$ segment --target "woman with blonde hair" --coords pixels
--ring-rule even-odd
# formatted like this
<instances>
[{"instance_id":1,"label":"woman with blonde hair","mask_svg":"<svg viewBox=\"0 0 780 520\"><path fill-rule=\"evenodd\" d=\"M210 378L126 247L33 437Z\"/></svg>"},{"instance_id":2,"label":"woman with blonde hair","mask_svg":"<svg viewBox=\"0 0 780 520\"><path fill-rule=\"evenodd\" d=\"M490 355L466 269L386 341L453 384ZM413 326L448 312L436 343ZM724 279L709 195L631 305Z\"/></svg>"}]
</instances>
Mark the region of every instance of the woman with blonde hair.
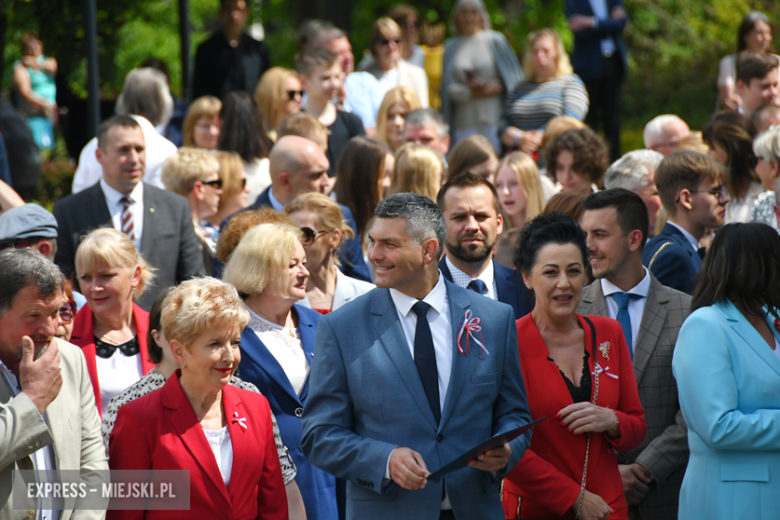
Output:
<instances>
[{"instance_id":1,"label":"woman with blonde hair","mask_svg":"<svg viewBox=\"0 0 780 520\"><path fill-rule=\"evenodd\" d=\"M306 267L310 274L306 288L307 298L301 301L301 305L309 307L322 314L331 312L374 288L373 284L349 277L339 272L340 262L337 253L342 244L344 238L350 238L354 235L351 227L347 224L337 203L328 197L317 192L301 194L285 206L284 214L290 217L301 230L303 238L301 239L307 260Z\"/></svg>"},{"instance_id":2,"label":"woman with blonde hair","mask_svg":"<svg viewBox=\"0 0 780 520\"><path fill-rule=\"evenodd\" d=\"M429 105L427 76L422 68L405 61L400 56L402 42L403 42L401 29L395 21L388 17L381 17L371 27L368 47L374 59L360 69L374 75L379 81L380 94L383 98L387 92L396 87L401 86L408 86L416 93L425 109Z\"/></svg>"},{"instance_id":3,"label":"woman with blonde hair","mask_svg":"<svg viewBox=\"0 0 780 520\"><path fill-rule=\"evenodd\" d=\"M456 146L450 152L446 177L449 179L459 174L467 172L484 177L489 180L491 180L499 162L499 159L492 145L488 139L481 135L476 134L468 137L458 142Z\"/></svg>"},{"instance_id":4,"label":"woman with blonde hair","mask_svg":"<svg viewBox=\"0 0 780 520\"><path fill-rule=\"evenodd\" d=\"M442 182L444 171L444 164L437 154L425 146L412 143L408 143L400 148L396 154L396 160L389 194L408 192L423 195L435 201Z\"/></svg>"},{"instance_id":5,"label":"woman with blonde hair","mask_svg":"<svg viewBox=\"0 0 780 520\"><path fill-rule=\"evenodd\" d=\"M222 180L222 191L219 197L218 209L214 215L205 217L201 224L206 231L215 239L219 234L220 227L224 220L249 206L249 190L243 161L237 153L220 151L213 154L219 165L219 176Z\"/></svg>"},{"instance_id":6,"label":"woman with blonde hair","mask_svg":"<svg viewBox=\"0 0 780 520\"><path fill-rule=\"evenodd\" d=\"M552 29L547 28L530 33L526 41L523 65L525 80L517 86L507 99L499 126L502 143L510 149L517 149L531 155L539 151L545 126L552 118L562 115L569 116L581 121L588 113L589 101L586 89L580 78L574 73L561 39L557 32Z\"/></svg>"},{"instance_id":7,"label":"woman with blonde hair","mask_svg":"<svg viewBox=\"0 0 780 520\"><path fill-rule=\"evenodd\" d=\"M393 152L404 144L403 137L405 118L407 114L422 107L419 97L410 87L400 86L389 90L381 103L376 120L376 138L388 145Z\"/></svg>"},{"instance_id":8,"label":"woman with blonde hair","mask_svg":"<svg viewBox=\"0 0 780 520\"><path fill-rule=\"evenodd\" d=\"M183 146L213 150L217 147L220 132L219 119L219 114L222 107L222 103L218 98L211 96L203 96L193 101L187 111L183 126Z\"/></svg>"},{"instance_id":9,"label":"woman with blonde hair","mask_svg":"<svg viewBox=\"0 0 780 520\"><path fill-rule=\"evenodd\" d=\"M305 458L300 448L302 432L301 418L308 394L310 370L318 321L322 314L295 303L306 297L306 287L309 274L305 265L306 255L300 240L302 236L298 227L282 224L261 224L248 230L230 256L223 275L223 280L236 287L250 316L249 322L241 335L241 353L240 372L243 379L256 385L262 394L267 397L278 422L283 442L289 449L298 470L297 481L301 491L308 520L338 520L334 477L315 467Z\"/></svg>"},{"instance_id":10,"label":"woman with blonde hair","mask_svg":"<svg viewBox=\"0 0 780 520\"><path fill-rule=\"evenodd\" d=\"M530 156L522 152L515 152L502 159L492 177L492 181L496 188L504 219L504 231L499 237L495 258L498 263L507 267L514 267L514 255L518 234L525 224L543 211L545 203L544 192L538 168Z\"/></svg>"},{"instance_id":11,"label":"woman with blonde hair","mask_svg":"<svg viewBox=\"0 0 780 520\"><path fill-rule=\"evenodd\" d=\"M82 348L94 391L96 403L101 415L105 412L110 400L150 371L155 366L149 359L147 340L149 314L134 303L154 278L153 270L141 256L128 236L114 228L100 228L88 234L81 242L76 252L75 261L77 280L87 302L76 315L71 342Z\"/></svg>"},{"instance_id":12,"label":"woman with blonde hair","mask_svg":"<svg viewBox=\"0 0 780 520\"><path fill-rule=\"evenodd\" d=\"M277 138L275 130L279 122L287 116L301 111L301 107L303 92L300 79L295 71L281 67L272 67L263 74L255 90L255 101L268 138L275 142Z\"/></svg>"}]
</instances>

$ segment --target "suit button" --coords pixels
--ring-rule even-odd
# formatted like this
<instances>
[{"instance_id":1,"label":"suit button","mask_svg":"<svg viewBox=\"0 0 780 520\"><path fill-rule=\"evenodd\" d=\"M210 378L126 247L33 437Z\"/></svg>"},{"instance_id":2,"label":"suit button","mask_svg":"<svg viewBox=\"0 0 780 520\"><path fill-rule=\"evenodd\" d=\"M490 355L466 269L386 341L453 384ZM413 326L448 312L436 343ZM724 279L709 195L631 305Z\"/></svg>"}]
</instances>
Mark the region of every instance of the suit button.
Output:
<instances>
[{"instance_id":1,"label":"suit button","mask_svg":"<svg viewBox=\"0 0 780 520\"><path fill-rule=\"evenodd\" d=\"M441 443L442 442L444 438L443 435L439 434L436 438L437 442Z\"/></svg>"},{"instance_id":2,"label":"suit button","mask_svg":"<svg viewBox=\"0 0 780 520\"><path fill-rule=\"evenodd\" d=\"M31 445L27 447L27 451L30 452L31 452L35 451L35 447L32 445Z\"/></svg>"},{"instance_id":3,"label":"suit button","mask_svg":"<svg viewBox=\"0 0 780 520\"><path fill-rule=\"evenodd\" d=\"M35 517L36 515L36 511L31 509L27 511L27 516L30 517Z\"/></svg>"},{"instance_id":4,"label":"suit button","mask_svg":"<svg viewBox=\"0 0 780 520\"><path fill-rule=\"evenodd\" d=\"M40 448L41 444L40 440L35 442L35 447L38 448Z\"/></svg>"},{"instance_id":5,"label":"suit button","mask_svg":"<svg viewBox=\"0 0 780 520\"><path fill-rule=\"evenodd\" d=\"M296 417L300 418L302 417L303 409L304 408L299 407L297 408L296 408L294 412Z\"/></svg>"}]
</instances>

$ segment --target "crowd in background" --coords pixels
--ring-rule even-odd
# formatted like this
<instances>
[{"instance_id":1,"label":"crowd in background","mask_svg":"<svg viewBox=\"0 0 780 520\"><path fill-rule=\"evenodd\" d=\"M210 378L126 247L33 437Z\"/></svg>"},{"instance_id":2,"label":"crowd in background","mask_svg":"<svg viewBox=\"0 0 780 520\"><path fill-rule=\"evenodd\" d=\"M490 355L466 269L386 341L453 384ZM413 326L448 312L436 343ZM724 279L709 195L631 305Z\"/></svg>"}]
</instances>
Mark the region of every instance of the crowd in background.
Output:
<instances>
[{"instance_id":1,"label":"crowd in background","mask_svg":"<svg viewBox=\"0 0 780 520\"><path fill-rule=\"evenodd\" d=\"M14 73L16 116L0 118L0 399L0 452L13 454L0 469L0 490L14 469L190 469L192 519L230 510L233 518L352 519L370 502L375 519L419 514L438 518L759 518L780 509L780 208L780 56L771 53L772 23L758 11L747 14L737 30L737 48L719 63L719 109L700 131L664 109L644 126L644 149L620 153L621 98L629 61L621 36L629 18L620 0L568 0L565 12L575 39L571 56L556 31L546 27L528 35L520 61L504 35L493 30L482 0L458 0L451 11L449 39L420 43L420 18L414 6L398 5L372 24L367 54L356 63L348 34L324 20L309 20L299 29L295 70L272 65L273 51L246 33L247 7L245 0L221 0L219 29L196 51L192 102L172 98L164 63L152 59L128 73L114 112L80 154L71 194L56 202L51 212L29 201L33 187L23 177L31 149L51 150L57 118L54 58L46 56L39 36L26 34ZM396 445L390 426L405 412L385 403L407 388L394 380L375 403L369 374L385 360L374 346L370 320L396 305L390 319L401 325L375 340L407 340L414 362L407 366L421 397L416 401L439 429L430 442L442 444L450 395L441 372L456 371L462 337L479 338L468 316L456 338L440 339L461 326L444 313L466 296L498 318L509 308L512 333L505 344L471 344L469 356L508 356L501 374L478 372L469 381L486 392L460 418L493 416L486 437L546 416L547 420L517 440L464 471L482 471L489 500L474 511L457 473L429 483L430 446L409 454L367 442L373 439ZM108 511L107 518L174 518L164 511ZM388 463L359 474L373 456ZM502 328L483 316L484 334ZM366 349L356 355L340 334ZM38 519L63 515L35 508ZM417 349L430 336L428 355Z\"/></svg>"}]
</instances>

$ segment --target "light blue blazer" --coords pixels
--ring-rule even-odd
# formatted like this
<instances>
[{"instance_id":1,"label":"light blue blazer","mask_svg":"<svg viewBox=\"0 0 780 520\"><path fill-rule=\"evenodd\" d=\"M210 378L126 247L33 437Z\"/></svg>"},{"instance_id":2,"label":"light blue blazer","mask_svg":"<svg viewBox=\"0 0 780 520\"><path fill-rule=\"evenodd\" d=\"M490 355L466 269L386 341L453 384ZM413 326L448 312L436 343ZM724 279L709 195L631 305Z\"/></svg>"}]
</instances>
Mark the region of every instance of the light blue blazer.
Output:
<instances>
[{"instance_id":1,"label":"light blue blazer","mask_svg":"<svg viewBox=\"0 0 780 520\"><path fill-rule=\"evenodd\" d=\"M678 387L680 405L688 427L690 458L682 485L679 506L679 519L726 520L745 519L755 520L780 518L780 360L757 331L729 300L694 311L683 324L675 347L672 366ZM766 321L777 339L778 333L771 315Z\"/></svg>"},{"instance_id":2,"label":"light blue blazer","mask_svg":"<svg viewBox=\"0 0 780 520\"><path fill-rule=\"evenodd\" d=\"M310 377L309 395L304 407L302 448L309 461L325 471L348 481L346 519L396 520L403 519L435 520L439 518L444 485L456 517L471 520L504 520L499 494L501 474L494 475L468 467L453 472L437 482L430 480L424 490L406 491L392 482L383 487L383 478L390 453L397 447L408 447L420 453L432 472L489 437L527 424L531 421L520 367L515 323L511 307L446 282L453 328L453 365L440 423L436 424L388 289L377 288L323 317L319 322ZM459 355L456 346L457 331L462 324L467 310L481 319L482 334L490 354L482 352L472 340L469 355ZM507 469L511 471L529 444L531 435L525 434L511 443L512 453Z\"/></svg>"}]
</instances>

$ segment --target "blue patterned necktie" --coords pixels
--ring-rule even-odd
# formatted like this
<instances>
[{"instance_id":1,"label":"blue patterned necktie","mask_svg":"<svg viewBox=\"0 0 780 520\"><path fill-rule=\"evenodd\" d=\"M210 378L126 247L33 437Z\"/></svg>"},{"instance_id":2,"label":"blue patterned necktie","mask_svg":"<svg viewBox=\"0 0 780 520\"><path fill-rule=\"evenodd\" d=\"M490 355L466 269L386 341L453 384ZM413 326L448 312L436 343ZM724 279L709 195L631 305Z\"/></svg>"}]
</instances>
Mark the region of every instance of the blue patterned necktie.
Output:
<instances>
[{"instance_id":1,"label":"blue patterned necktie","mask_svg":"<svg viewBox=\"0 0 780 520\"><path fill-rule=\"evenodd\" d=\"M642 296L635 294L620 292L615 292L611 296L618 307L617 320L621 326L632 358L633 360L634 351L632 339L632 326L628 307L629 301L640 299Z\"/></svg>"},{"instance_id":2,"label":"blue patterned necktie","mask_svg":"<svg viewBox=\"0 0 780 520\"><path fill-rule=\"evenodd\" d=\"M486 285L483 281L478 279L474 279L467 285L467 289L469 289L481 295L484 295L486 290Z\"/></svg>"}]
</instances>

